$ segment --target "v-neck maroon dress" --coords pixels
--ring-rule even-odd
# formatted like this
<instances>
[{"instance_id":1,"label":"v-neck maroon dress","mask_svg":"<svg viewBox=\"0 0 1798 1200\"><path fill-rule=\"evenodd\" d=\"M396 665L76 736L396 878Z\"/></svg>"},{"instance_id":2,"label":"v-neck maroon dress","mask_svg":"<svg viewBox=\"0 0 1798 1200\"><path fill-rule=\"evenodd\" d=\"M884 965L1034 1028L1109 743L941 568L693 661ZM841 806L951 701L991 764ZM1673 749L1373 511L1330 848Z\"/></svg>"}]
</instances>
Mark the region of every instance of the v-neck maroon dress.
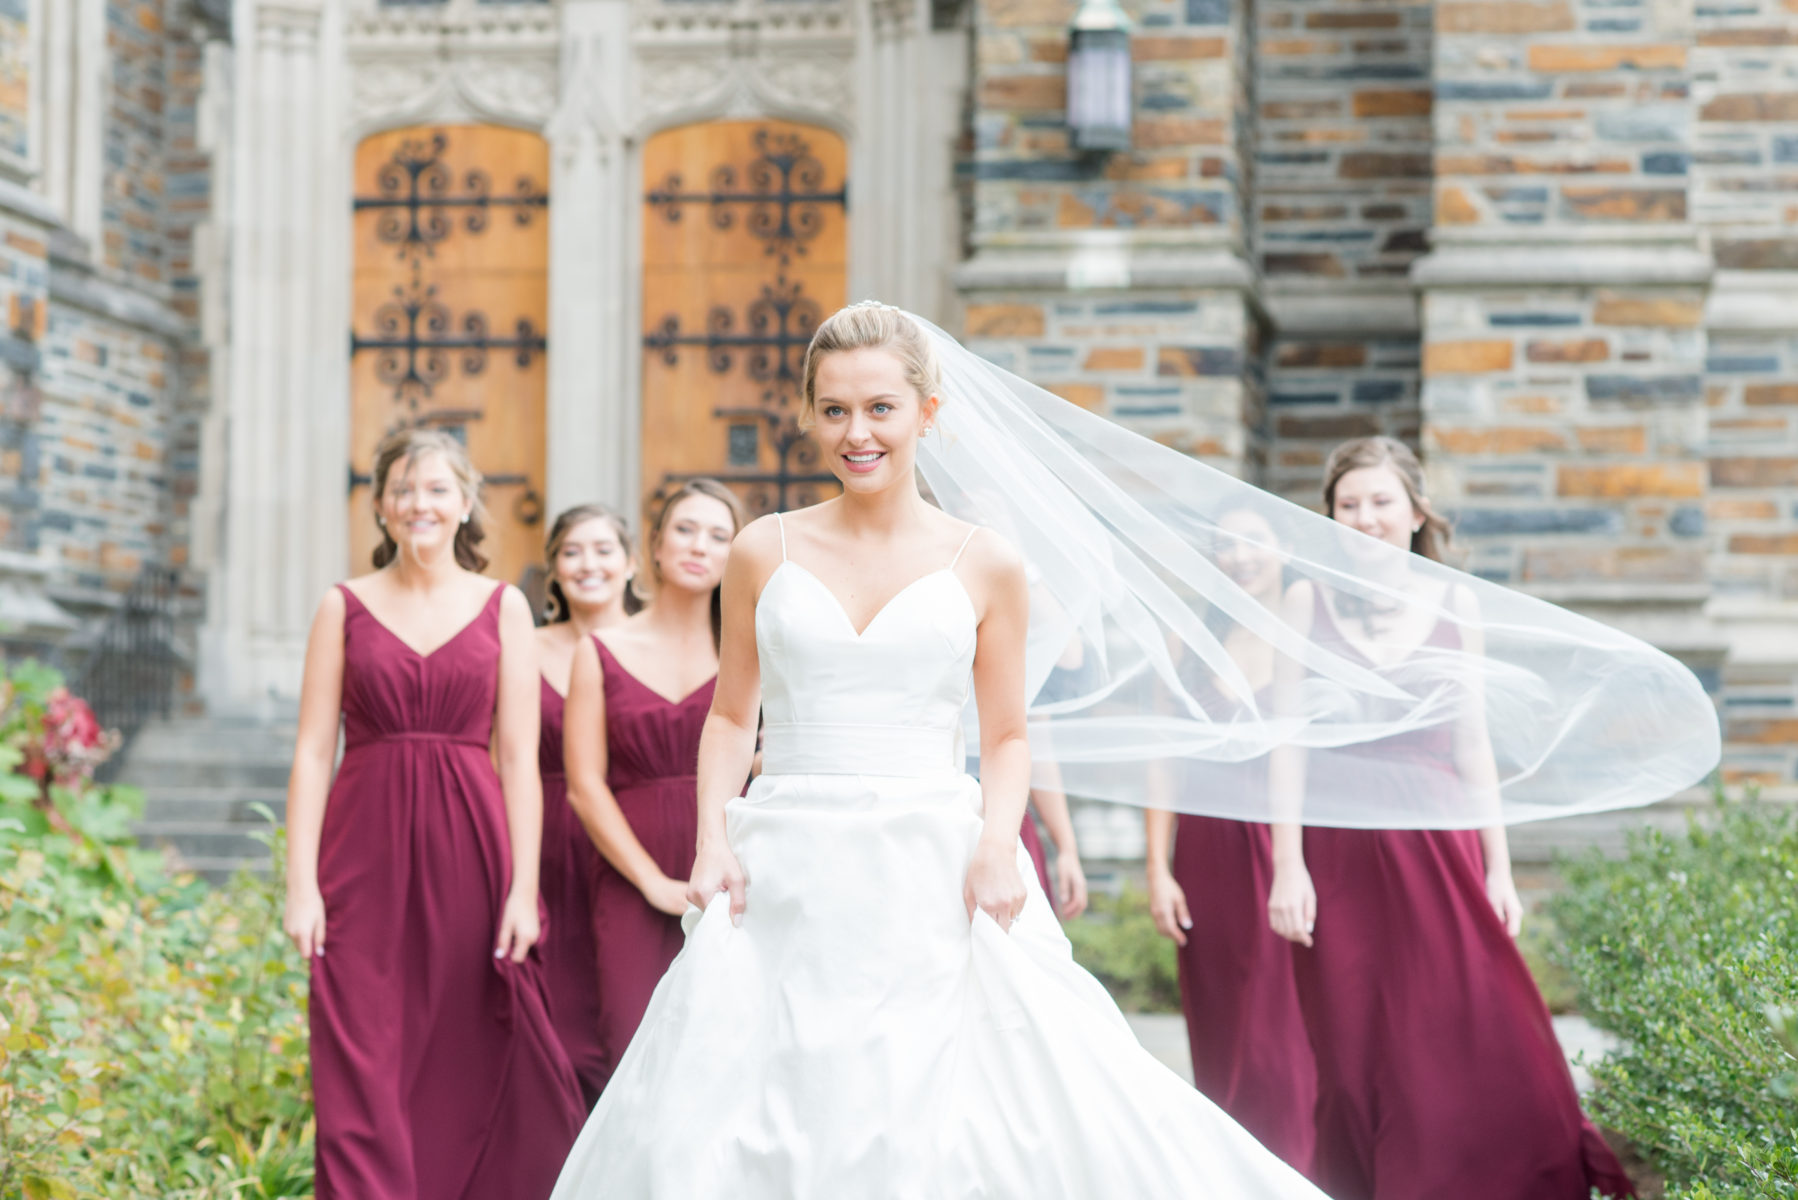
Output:
<instances>
[{"instance_id":1,"label":"v-neck maroon dress","mask_svg":"<svg viewBox=\"0 0 1798 1200\"><path fill-rule=\"evenodd\" d=\"M599 639L595 637L603 678L608 761L607 784L633 831L655 863L669 878L687 880L694 863L697 833L696 763L700 737L710 705L716 678L676 702L655 693L623 668ZM615 1070L642 1018L655 987L685 941L679 917L656 910L630 881L602 859L595 875L593 923L598 955L599 1040L604 1056L604 1077Z\"/></svg>"},{"instance_id":2,"label":"v-neck maroon dress","mask_svg":"<svg viewBox=\"0 0 1798 1200\"><path fill-rule=\"evenodd\" d=\"M539 767L542 780L544 813L539 886L549 918L541 948L556 1030L576 1072L587 1109L596 1102L607 1074L605 1055L600 1042L597 955L593 924L595 879L601 859L595 845L569 803L563 752L564 698L545 678L542 683Z\"/></svg>"},{"instance_id":3,"label":"v-neck maroon dress","mask_svg":"<svg viewBox=\"0 0 1798 1200\"><path fill-rule=\"evenodd\" d=\"M539 961L516 964L493 956L503 904L510 886L510 852L503 794L489 751L498 682L500 593L497 587L478 616L436 651L421 656L378 621L346 586L342 702L346 748L330 793L322 829L318 873L327 921L326 953L312 959L309 1018L316 1112L317 1200L541 1200L549 1195L583 1119L576 1079L551 1025Z\"/></svg>"},{"instance_id":4,"label":"v-neck maroon dress","mask_svg":"<svg viewBox=\"0 0 1798 1200\"><path fill-rule=\"evenodd\" d=\"M1586 1200L1592 1187L1609 1196L1635 1195L1616 1157L1583 1114L1546 1006L1516 946L1487 899L1482 845L1477 831L1400 831L1306 828L1303 849L1318 901L1314 948L1294 947L1294 977L1317 1060L1319 1093L1313 1179L1335 1200ZM1406 757L1413 769L1390 772L1390 801L1398 806L1428 776L1445 788L1459 788L1452 729L1438 726L1373 743L1363 750L1375 763ZM1341 632L1320 593L1314 623L1319 640L1368 661ZM1423 645L1458 648L1459 631L1444 619Z\"/></svg>"}]
</instances>

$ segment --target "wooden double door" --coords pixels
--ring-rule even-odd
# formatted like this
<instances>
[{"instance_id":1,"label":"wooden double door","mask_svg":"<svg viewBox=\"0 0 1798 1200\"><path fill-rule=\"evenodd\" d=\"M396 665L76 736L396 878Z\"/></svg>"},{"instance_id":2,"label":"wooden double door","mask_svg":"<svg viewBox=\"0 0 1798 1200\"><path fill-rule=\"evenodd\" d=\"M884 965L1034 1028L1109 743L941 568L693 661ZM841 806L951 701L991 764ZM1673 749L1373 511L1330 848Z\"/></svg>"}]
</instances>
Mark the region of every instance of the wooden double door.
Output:
<instances>
[{"instance_id":1,"label":"wooden double door","mask_svg":"<svg viewBox=\"0 0 1798 1200\"><path fill-rule=\"evenodd\" d=\"M355 156L353 302L350 344L352 417L348 475L350 571L364 571L379 537L371 513L370 475L375 448L385 435L407 426L440 427L462 440L485 479L490 575L517 583L542 561L545 512L549 244L548 145L535 133L490 125L428 125L387 131L362 141ZM846 301L848 201L845 142L831 131L779 120L709 122L665 131L650 139L643 152L641 449L645 505L695 475L721 478L758 514L812 503L837 489L797 424L804 350L818 322Z\"/></svg>"}]
</instances>

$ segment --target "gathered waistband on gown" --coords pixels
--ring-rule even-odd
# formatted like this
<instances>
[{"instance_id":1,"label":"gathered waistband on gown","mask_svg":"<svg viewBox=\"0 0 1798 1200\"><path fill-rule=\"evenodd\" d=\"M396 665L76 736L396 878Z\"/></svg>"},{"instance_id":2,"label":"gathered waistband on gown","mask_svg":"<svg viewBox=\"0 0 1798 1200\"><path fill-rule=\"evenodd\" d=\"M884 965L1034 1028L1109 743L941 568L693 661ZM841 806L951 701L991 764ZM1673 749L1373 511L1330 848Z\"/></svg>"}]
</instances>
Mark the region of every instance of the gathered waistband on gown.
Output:
<instances>
[{"instance_id":1,"label":"gathered waistband on gown","mask_svg":"<svg viewBox=\"0 0 1798 1200\"><path fill-rule=\"evenodd\" d=\"M486 751L490 749L488 741L458 734L430 731L396 731L392 732L346 738L346 752L377 745L399 743L440 743L471 747Z\"/></svg>"},{"instance_id":2,"label":"gathered waistband on gown","mask_svg":"<svg viewBox=\"0 0 1798 1200\"><path fill-rule=\"evenodd\" d=\"M932 777L961 774L962 764L957 748L959 730L867 724L808 723L767 724L763 737L763 775L856 775L898 777Z\"/></svg>"}]
</instances>

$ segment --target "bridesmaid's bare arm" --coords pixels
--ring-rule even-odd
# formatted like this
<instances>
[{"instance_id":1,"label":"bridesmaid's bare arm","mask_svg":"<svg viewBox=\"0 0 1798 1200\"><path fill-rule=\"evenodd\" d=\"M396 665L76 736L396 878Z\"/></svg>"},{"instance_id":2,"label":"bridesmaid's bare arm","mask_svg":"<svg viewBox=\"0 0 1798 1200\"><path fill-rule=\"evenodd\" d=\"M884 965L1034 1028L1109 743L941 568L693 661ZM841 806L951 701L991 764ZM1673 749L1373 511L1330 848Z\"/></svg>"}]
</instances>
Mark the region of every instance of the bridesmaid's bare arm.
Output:
<instances>
[{"instance_id":1,"label":"bridesmaid's bare arm","mask_svg":"<svg viewBox=\"0 0 1798 1200\"><path fill-rule=\"evenodd\" d=\"M332 587L320 602L309 634L303 671L298 728L286 799L286 896L284 929L304 956L325 953L325 913L317 877L320 838L338 739L344 657L345 600L339 588Z\"/></svg>"},{"instance_id":2,"label":"bridesmaid's bare arm","mask_svg":"<svg viewBox=\"0 0 1798 1200\"><path fill-rule=\"evenodd\" d=\"M724 806L738 794L756 762L756 734L761 702L759 663L755 637L755 613L760 591L779 564L778 531L766 516L746 526L735 541L723 575L719 673L700 742L697 767L698 829L695 863L687 894L688 902L703 909L719 891L729 892L732 921L739 921L746 907L747 879L727 842Z\"/></svg>"},{"instance_id":3,"label":"bridesmaid's bare arm","mask_svg":"<svg viewBox=\"0 0 1798 1200\"><path fill-rule=\"evenodd\" d=\"M678 916L684 909L684 883L668 878L635 834L606 781L609 764L603 673L594 639L585 636L576 646L564 708L564 768L567 776L569 802L600 854L658 910Z\"/></svg>"},{"instance_id":4,"label":"bridesmaid's bare arm","mask_svg":"<svg viewBox=\"0 0 1798 1200\"><path fill-rule=\"evenodd\" d=\"M1455 728L1453 746L1457 772L1467 793L1474 797L1476 803L1496 813L1498 809L1498 774L1485 714L1483 681L1477 667L1484 654L1484 634L1480 625L1477 600L1468 589L1456 587L1449 601L1463 635L1463 650L1469 655L1470 675L1466 685L1467 699ZM1513 938L1520 934L1523 920L1522 904L1514 883L1506 828L1495 823L1480 830L1489 901Z\"/></svg>"},{"instance_id":5,"label":"bridesmaid's bare arm","mask_svg":"<svg viewBox=\"0 0 1798 1200\"><path fill-rule=\"evenodd\" d=\"M512 859L512 885L503 911L495 955L521 963L541 935L538 907L538 880L542 823L542 795L538 761L541 691L535 631L527 601L515 587L502 584L499 625L501 648L495 726L496 759L506 807Z\"/></svg>"},{"instance_id":6,"label":"bridesmaid's bare arm","mask_svg":"<svg viewBox=\"0 0 1798 1200\"><path fill-rule=\"evenodd\" d=\"M1268 905L1270 927L1280 936L1306 946L1312 945L1318 903L1304 859L1302 817L1308 763L1305 748L1292 745L1276 746L1269 755L1270 808L1275 819L1271 833L1273 876ZM1301 637L1310 636L1317 595L1311 582L1301 582L1289 588L1282 600L1282 617ZM1289 655L1278 655L1275 663L1274 712L1290 713L1296 710L1305 668Z\"/></svg>"},{"instance_id":7,"label":"bridesmaid's bare arm","mask_svg":"<svg viewBox=\"0 0 1798 1200\"><path fill-rule=\"evenodd\" d=\"M1157 931L1183 948L1187 943L1186 931L1190 930L1192 922L1184 893L1171 871L1170 860L1175 828L1175 815L1170 811L1152 808L1145 810L1145 853L1150 912Z\"/></svg>"}]
</instances>

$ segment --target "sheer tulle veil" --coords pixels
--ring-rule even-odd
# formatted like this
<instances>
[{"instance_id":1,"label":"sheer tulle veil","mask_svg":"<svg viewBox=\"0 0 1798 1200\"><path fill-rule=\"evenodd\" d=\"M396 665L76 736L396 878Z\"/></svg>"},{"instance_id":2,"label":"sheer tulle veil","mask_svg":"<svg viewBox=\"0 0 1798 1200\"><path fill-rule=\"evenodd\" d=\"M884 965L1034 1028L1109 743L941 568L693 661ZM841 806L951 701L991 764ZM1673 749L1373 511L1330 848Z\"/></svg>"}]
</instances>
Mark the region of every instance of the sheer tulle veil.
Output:
<instances>
[{"instance_id":1,"label":"sheer tulle veil","mask_svg":"<svg viewBox=\"0 0 1798 1200\"><path fill-rule=\"evenodd\" d=\"M1237 819L1365 828L1473 828L1652 803L1703 779L1720 757L1717 711L1692 671L1643 641L1555 606L1397 549L1276 497L1082 409L982 359L926 320L913 317L929 336L941 369L940 412L918 455L922 481L944 510L999 531L1022 550L1033 589L1027 660L1032 750L1040 771L1052 762L1069 794ZM1239 582L1250 572L1279 570L1281 602L1270 606ZM970 703L967 745L979 745Z\"/></svg>"}]
</instances>

